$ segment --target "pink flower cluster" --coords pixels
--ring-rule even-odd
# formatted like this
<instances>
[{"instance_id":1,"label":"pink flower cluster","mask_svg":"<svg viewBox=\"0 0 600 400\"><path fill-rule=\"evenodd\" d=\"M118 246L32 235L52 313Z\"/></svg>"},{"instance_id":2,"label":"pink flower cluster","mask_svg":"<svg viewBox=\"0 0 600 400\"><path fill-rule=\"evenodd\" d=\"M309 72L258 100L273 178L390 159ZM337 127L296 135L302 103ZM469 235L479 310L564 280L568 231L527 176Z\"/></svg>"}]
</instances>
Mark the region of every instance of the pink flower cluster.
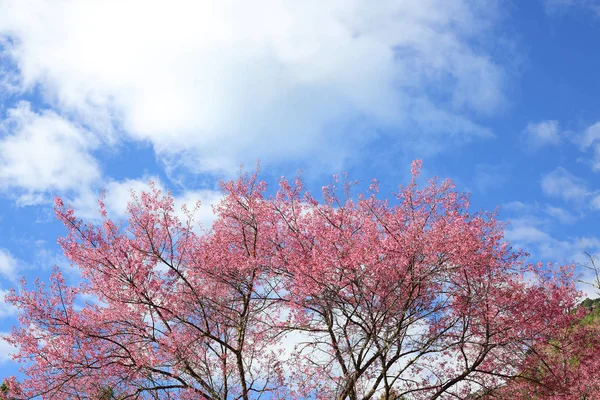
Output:
<instances>
[{"instance_id":1,"label":"pink flower cluster","mask_svg":"<svg viewBox=\"0 0 600 400\"><path fill-rule=\"evenodd\" d=\"M282 178L277 194L268 198L265 184L253 174L222 185L226 198L214 208L217 218L212 228L199 234L191 218L181 222L176 216L171 195L164 195L156 188L133 199L128 207L129 221L118 224L109 219L101 202L102 225L85 224L57 198L56 213L69 232L59 241L66 255L81 272L83 282L70 286L57 269L48 285L38 281L34 290L24 287L7 298L20 309L20 325L7 340L19 349L14 358L23 363L25 378L21 383L22 396L55 399L284 399L462 399L520 393L526 398L551 398L586 389L597 363L589 332L575 329L577 295L571 269L525 264L523 252L513 250L503 238L504 226L490 213L470 213L468 197L455 191L451 182L432 180L422 189L416 184L421 162L413 163L413 179L390 199L380 199L376 181L368 192L352 199L349 185L324 187L321 202L305 190L300 179L291 183ZM538 397L527 397L532 389Z\"/></svg>"}]
</instances>

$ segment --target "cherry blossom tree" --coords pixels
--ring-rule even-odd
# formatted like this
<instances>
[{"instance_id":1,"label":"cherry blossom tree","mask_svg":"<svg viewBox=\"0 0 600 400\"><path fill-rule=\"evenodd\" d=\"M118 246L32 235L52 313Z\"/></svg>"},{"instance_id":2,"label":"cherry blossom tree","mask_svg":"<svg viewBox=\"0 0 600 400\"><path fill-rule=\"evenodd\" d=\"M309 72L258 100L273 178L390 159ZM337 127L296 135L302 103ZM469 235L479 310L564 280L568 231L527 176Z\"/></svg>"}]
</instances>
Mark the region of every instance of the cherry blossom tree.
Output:
<instances>
[{"instance_id":1,"label":"cherry blossom tree","mask_svg":"<svg viewBox=\"0 0 600 400\"><path fill-rule=\"evenodd\" d=\"M67 229L67 235L59 241L66 255L81 274L81 283L69 285L58 268L48 282L36 282L34 289L23 288L7 297L19 310L20 323L7 340L19 348L14 358L24 364L23 395L59 399L137 398L144 399L429 399L474 398L507 391L510 382L525 382L547 391L561 386L539 371L551 354L541 350L573 324L578 299L571 268L527 264L524 252L513 250L503 238L504 227L492 213L470 213L468 197L457 192L450 181L433 180L421 188L416 183L421 163L413 163L413 179L389 199L381 199L376 182L365 194L352 198L350 184L326 186L320 202L304 189L300 178L291 183L282 178L278 192L269 198L266 185L254 173L223 184L224 200L214 209L218 217L209 230L198 229L189 210L184 221L177 219L172 197L154 188L129 202L127 222L112 222L100 200L101 225L93 225L77 219L73 210L56 199L56 213Z\"/></svg>"},{"instance_id":2,"label":"cherry blossom tree","mask_svg":"<svg viewBox=\"0 0 600 400\"><path fill-rule=\"evenodd\" d=\"M530 354L533 368L528 369L528 376L534 378L529 380L517 379L510 381L506 387L494 394L493 398L511 399L518 398L532 398L564 400L589 400L600 399L600 378L598 374L600 367L600 311L598 306L600 298L595 300L587 299L582 302L576 312L576 317L571 324L563 327L554 338L547 342L539 341ZM588 278L579 281L584 284L589 285L596 289L596 295L600 294L600 271L594 257L586 252L588 263L580 266L589 272Z\"/></svg>"},{"instance_id":3,"label":"cherry blossom tree","mask_svg":"<svg viewBox=\"0 0 600 400\"><path fill-rule=\"evenodd\" d=\"M15 377L10 377L9 379L4 379L0 385L0 400L17 400L22 397L22 392L20 386Z\"/></svg>"},{"instance_id":4,"label":"cherry blossom tree","mask_svg":"<svg viewBox=\"0 0 600 400\"><path fill-rule=\"evenodd\" d=\"M336 384L326 398L350 399L371 398L377 393L417 399L466 398L473 393L488 392L519 376L528 377L526 364L532 362L531 350L533 345L555 336L574 317L568 312L575 307L575 292L569 267L553 271L540 265L522 265L523 254L513 252L502 239L503 227L491 214L469 215L467 197L456 193L448 180L439 184L434 180L423 190L418 189L415 181L419 164L413 167L413 180L395 196L396 205L377 198L374 184L373 193L354 202L336 198L334 188L325 188L323 205L308 196L301 200L299 186L291 188L283 181L284 194L276 208L288 227L284 249L279 253L291 276L290 301L295 304L296 321L292 327L310 333L299 353L306 362L310 381L316 381L317 376Z\"/></svg>"}]
</instances>

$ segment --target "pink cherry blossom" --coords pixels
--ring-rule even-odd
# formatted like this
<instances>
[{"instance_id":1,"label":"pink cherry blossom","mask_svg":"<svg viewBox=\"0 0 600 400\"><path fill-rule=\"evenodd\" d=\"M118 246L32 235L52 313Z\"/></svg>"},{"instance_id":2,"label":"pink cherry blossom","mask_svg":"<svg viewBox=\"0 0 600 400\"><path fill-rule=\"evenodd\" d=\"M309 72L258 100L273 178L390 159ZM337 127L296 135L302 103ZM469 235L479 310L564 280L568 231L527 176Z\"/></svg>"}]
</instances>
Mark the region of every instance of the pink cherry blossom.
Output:
<instances>
[{"instance_id":1,"label":"pink cherry blossom","mask_svg":"<svg viewBox=\"0 0 600 400\"><path fill-rule=\"evenodd\" d=\"M113 398L168 399L374 399L385 398L426 399L468 399L486 394L529 393L535 387L537 398L558 398L569 382L581 381L571 367L557 375L560 379L548 378L559 360L574 359L597 368L593 352L583 356L580 344L596 337L585 329L574 330L578 293L575 289L572 268L526 264L526 255L503 240L504 226L493 213L470 213L468 197L456 191L450 181L431 180L424 188L417 185L421 162L412 163L413 179L388 200L380 197L377 181L366 194L353 198L349 183L338 189L338 180L323 189L321 203L306 191L299 177L292 184L282 177L277 194L268 198L265 184L254 173L221 185L226 197L215 209L217 218L211 229L198 234L191 220L181 221L176 216L172 196L155 188L133 199L128 208L129 220L120 224L109 219L101 201L102 224L94 225L78 220L73 210L56 199L56 215L67 227L67 235L58 241L84 280L78 285L68 285L58 269L48 283L36 282L36 289L13 292L7 299L20 309L20 323L7 340L19 349L14 358L23 364L25 379L20 383L24 396L51 399ZM552 343L569 336L560 351L549 351Z\"/></svg>"}]
</instances>

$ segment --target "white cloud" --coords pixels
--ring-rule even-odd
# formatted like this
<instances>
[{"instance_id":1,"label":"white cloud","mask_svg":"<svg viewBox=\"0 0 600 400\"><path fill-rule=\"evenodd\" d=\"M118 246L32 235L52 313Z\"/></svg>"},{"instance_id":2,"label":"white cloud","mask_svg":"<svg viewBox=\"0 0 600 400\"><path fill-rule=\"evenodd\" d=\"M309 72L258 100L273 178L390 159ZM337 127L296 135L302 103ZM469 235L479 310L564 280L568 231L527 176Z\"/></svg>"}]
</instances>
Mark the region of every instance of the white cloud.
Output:
<instances>
[{"instance_id":1,"label":"white cloud","mask_svg":"<svg viewBox=\"0 0 600 400\"><path fill-rule=\"evenodd\" d=\"M579 144L581 151L587 151L591 149L593 152L593 156L589 163L593 171L597 172L600 171L600 122L595 122L597 123L591 125L580 135L576 138L576 142Z\"/></svg>"},{"instance_id":2,"label":"white cloud","mask_svg":"<svg viewBox=\"0 0 600 400\"><path fill-rule=\"evenodd\" d=\"M10 354L17 352L17 348L13 346L4 340L2 338L9 335L9 333L4 333L0 332L0 363L7 361L9 361L13 358L11 358Z\"/></svg>"},{"instance_id":3,"label":"white cloud","mask_svg":"<svg viewBox=\"0 0 600 400\"><path fill-rule=\"evenodd\" d=\"M9 293L7 292L9 291L0 289L0 319L3 318L16 315L17 311L16 307L11 304L10 304L5 301L5 296Z\"/></svg>"},{"instance_id":4,"label":"white cloud","mask_svg":"<svg viewBox=\"0 0 600 400\"><path fill-rule=\"evenodd\" d=\"M600 251L600 239L592 236L571 237L562 239L557 238L551 234L546 221L538 219L529 215L522 215L518 217L510 220L510 224L505 233L505 238L518 247L522 247L534 255L535 259L540 259L546 261L562 263L574 263L581 264L586 262L585 250L593 254Z\"/></svg>"},{"instance_id":5,"label":"white cloud","mask_svg":"<svg viewBox=\"0 0 600 400\"><path fill-rule=\"evenodd\" d=\"M600 238L592 235L588 235L560 237L556 235L555 219L563 223L570 223L581 216L572 213L562 208L534 203L524 203L516 201L507 204L501 209L512 215L510 222L505 232L505 238L510 241L513 246L524 249L531 254L530 262L542 261L563 264L573 264L577 265L576 274L580 275L581 281L577 287L589 296L597 297L597 293L588 285L583 282L590 282L589 270L582 266L590 263L585 252L594 255L600 254Z\"/></svg>"},{"instance_id":6,"label":"white cloud","mask_svg":"<svg viewBox=\"0 0 600 400\"><path fill-rule=\"evenodd\" d=\"M518 221L511 221L511 228L507 231L506 236L508 240L517 242L522 243L526 243L546 241L550 239L549 235L538 228L528 224L522 224Z\"/></svg>"},{"instance_id":7,"label":"white cloud","mask_svg":"<svg viewBox=\"0 0 600 400\"><path fill-rule=\"evenodd\" d=\"M20 264L18 260L14 258L8 250L0 248L0 277L3 277L13 282L17 281L17 269Z\"/></svg>"},{"instance_id":8,"label":"white cloud","mask_svg":"<svg viewBox=\"0 0 600 400\"><path fill-rule=\"evenodd\" d=\"M127 205L132 199L132 191L138 196L143 192L150 192L149 181L154 182L157 188L166 193L167 189L157 176L148 176L138 179L127 179L119 181L109 181L104 186L105 197L104 201L109 217L116 219L127 218ZM183 221L187 219L181 208L185 203L189 211L194 211L197 201L201 201L201 207L193 213L195 221L201 223L204 228L210 228L215 217L212 211L212 205L216 205L223 197L220 191L205 189L199 190L186 190L179 194L174 196L174 206L176 215ZM89 219L99 219L98 202L100 194L88 189L73 200L73 206L78 217Z\"/></svg>"},{"instance_id":9,"label":"white cloud","mask_svg":"<svg viewBox=\"0 0 600 400\"><path fill-rule=\"evenodd\" d=\"M541 185L544 194L548 196L560 198L566 201L582 202L590 196L590 192L587 187L585 181L571 174L565 168L559 167L547 174L542 178Z\"/></svg>"},{"instance_id":10,"label":"white cloud","mask_svg":"<svg viewBox=\"0 0 600 400\"><path fill-rule=\"evenodd\" d=\"M591 160L590 159L590 164L592 171L596 172L600 172L600 143L596 143L593 147L593 156Z\"/></svg>"},{"instance_id":11,"label":"white cloud","mask_svg":"<svg viewBox=\"0 0 600 400\"><path fill-rule=\"evenodd\" d=\"M526 203L518 201L513 201L502 205L502 211L521 216L526 215L530 218L533 224L551 223L555 221L564 224L571 224L581 218L581 214L570 211L567 209L549 204L530 203Z\"/></svg>"},{"instance_id":12,"label":"white cloud","mask_svg":"<svg viewBox=\"0 0 600 400\"><path fill-rule=\"evenodd\" d=\"M600 209L600 195L597 195L592 199L591 204L594 209Z\"/></svg>"},{"instance_id":13,"label":"white cloud","mask_svg":"<svg viewBox=\"0 0 600 400\"><path fill-rule=\"evenodd\" d=\"M149 192L150 190L149 181L153 181L156 183L157 187L164 191L164 187L158 178L154 176L140 179L128 179L120 181L111 181L106 184L104 188L106 197L104 202L108 212L118 218L124 218L128 215L126 211L128 202L131 201L132 191L136 193L138 196L143 192Z\"/></svg>"},{"instance_id":14,"label":"white cloud","mask_svg":"<svg viewBox=\"0 0 600 400\"><path fill-rule=\"evenodd\" d=\"M525 141L533 148L538 148L546 145L555 146L559 145L561 141L561 130L558 121L554 120L545 120L547 121L534 122L530 122L524 130L523 133Z\"/></svg>"},{"instance_id":15,"label":"white cloud","mask_svg":"<svg viewBox=\"0 0 600 400\"><path fill-rule=\"evenodd\" d=\"M0 249L0 280L4 278L16 284L17 278L17 270L20 264L19 261L14 258L8 250L4 249ZM0 289L0 319L3 318L16 315L17 311L16 307L6 302L4 297L8 294L8 290ZM2 349L0 343L0 354L2 354ZM0 362L2 359L0 355Z\"/></svg>"},{"instance_id":16,"label":"white cloud","mask_svg":"<svg viewBox=\"0 0 600 400\"><path fill-rule=\"evenodd\" d=\"M0 128L7 134L0 139L0 190L17 191L20 204L29 204L41 201L45 192L49 190L63 190L76 189L98 179L101 174L96 161L88 152L96 146L97 141L90 133L68 121L51 111L33 112L28 102L22 102L15 108L8 110L8 117L0 124Z\"/></svg>"},{"instance_id":17,"label":"white cloud","mask_svg":"<svg viewBox=\"0 0 600 400\"><path fill-rule=\"evenodd\" d=\"M532 205L530 204L519 201L512 201L502 205L502 210L504 210L512 212L521 212L532 209Z\"/></svg>"},{"instance_id":18,"label":"white cloud","mask_svg":"<svg viewBox=\"0 0 600 400\"><path fill-rule=\"evenodd\" d=\"M493 27L496 11L492 2L482 7L465 0L363 1L313 1L209 2L173 1L168 3L133 1L107 2L72 0L51 3L11 0L0 3L0 34L12 39L5 42L5 51L17 64L23 89L39 88L48 102L100 135L117 140L117 130L136 140L149 140L163 160L203 171L232 171L242 162L253 164L260 156L266 163L310 157L313 162L340 164L352 148L370 140L375 126L388 132L413 131L435 138L450 132L459 143L492 133L469 116L494 114L505 102L504 89L505 72L486 52L483 39Z\"/></svg>"},{"instance_id":19,"label":"white cloud","mask_svg":"<svg viewBox=\"0 0 600 400\"><path fill-rule=\"evenodd\" d=\"M179 196L175 197L175 204L176 210L180 210L182 205L186 205L189 211L193 211L197 201L200 200L201 204L200 208L193 214L196 221L200 222L203 227L209 229L212 225L212 223L216 218L213 212L212 206L217 205L223 198L222 193L218 191L206 190L200 190L196 191L188 191ZM182 212L179 217L182 219L185 217Z\"/></svg>"},{"instance_id":20,"label":"white cloud","mask_svg":"<svg viewBox=\"0 0 600 400\"><path fill-rule=\"evenodd\" d=\"M583 150L587 149L594 144L600 140L600 122L596 122L587 128L583 133L580 138L579 144Z\"/></svg>"},{"instance_id":21,"label":"white cloud","mask_svg":"<svg viewBox=\"0 0 600 400\"><path fill-rule=\"evenodd\" d=\"M548 215L559 221L559 222L569 224L575 222L578 218L578 216L571 212L563 208L547 204L545 206L543 211Z\"/></svg>"}]
</instances>

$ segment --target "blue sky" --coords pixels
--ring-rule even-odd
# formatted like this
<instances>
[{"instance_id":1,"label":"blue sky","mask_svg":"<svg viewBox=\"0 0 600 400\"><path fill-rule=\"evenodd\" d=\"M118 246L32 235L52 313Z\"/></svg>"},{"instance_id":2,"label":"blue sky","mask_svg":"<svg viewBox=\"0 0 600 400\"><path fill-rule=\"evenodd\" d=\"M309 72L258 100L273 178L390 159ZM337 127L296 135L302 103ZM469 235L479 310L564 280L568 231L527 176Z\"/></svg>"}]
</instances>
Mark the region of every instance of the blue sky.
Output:
<instances>
[{"instance_id":1,"label":"blue sky","mask_svg":"<svg viewBox=\"0 0 600 400\"><path fill-rule=\"evenodd\" d=\"M206 205L197 215L208 226L212 216L209 205L219 200L218 180L235 177L242 163L251 169L260 158L263 177L274 186L278 177L303 171L307 186L314 191L331 180L331 174L344 172L366 184L376 177L388 193L407 180L412 159L423 158L424 176L452 177L460 190L471 192L473 210L500 208L500 218L510 222L506 236L515 246L527 249L533 260L560 263L584 262L583 252L600 253L599 215L600 211L600 78L600 2L594 0L469 1L465 0L365 1L277 1L200 3L177 1L159 7L143 1L104 2L0 0L0 297L22 277L45 279L54 265L69 268L55 241L64 231L52 214L52 198L58 194L75 207L77 214L91 220L97 217L96 200L104 188L110 215L122 218L130 189L143 190L150 179L174 193L177 202L191 204L200 199ZM15 310L0 301L0 335L16 324ZM0 377L15 373L16 367L6 356L10 348L0 343Z\"/></svg>"}]
</instances>

